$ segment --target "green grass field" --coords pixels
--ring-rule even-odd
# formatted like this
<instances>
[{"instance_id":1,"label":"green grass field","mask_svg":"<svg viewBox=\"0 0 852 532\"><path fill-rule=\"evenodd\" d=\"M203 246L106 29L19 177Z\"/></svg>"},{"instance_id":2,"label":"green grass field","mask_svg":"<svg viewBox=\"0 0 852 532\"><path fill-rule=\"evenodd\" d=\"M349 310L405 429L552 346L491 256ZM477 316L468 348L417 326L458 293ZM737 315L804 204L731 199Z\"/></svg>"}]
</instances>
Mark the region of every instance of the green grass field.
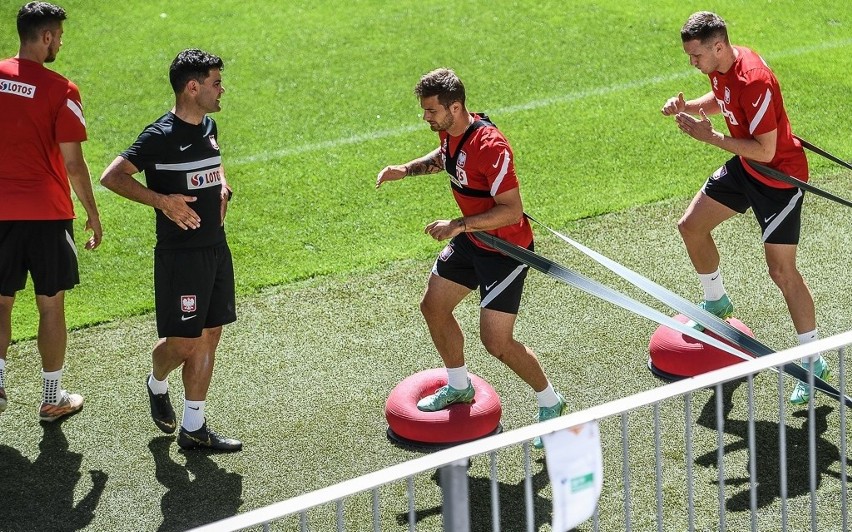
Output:
<instances>
[{"instance_id":1,"label":"green grass field","mask_svg":"<svg viewBox=\"0 0 852 532\"><path fill-rule=\"evenodd\" d=\"M374 189L375 175L385 164L404 162L435 148L436 138L422 121L412 87L421 74L437 66L452 66L467 84L469 108L486 111L512 141L527 210L579 240L689 298L699 298L699 289L674 224L703 179L726 159L722 152L689 140L658 112L665 99L682 89L689 97L707 92L707 79L689 66L677 32L690 12L711 7L728 20L733 42L754 47L771 63L781 82L795 133L849 159L852 149L847 121L852 83L852 16L836 2L717 2L711 6L692 2L541 2L326 2L279 5L225 0L209 6L163 2L67 2L64 47L53 67L81 86L91 138L84 148L94 178L149 123L173 105L166 70L177 51L197 45L225 59L223 111L216 115L228 176L236 191L226 228L236 261L240 320L224 334L209 404L210 424L244 440L247 449L234 456L183 455L150 424L142 385L154 338L152 276L153 213L95 186L106 235L101 249L80 255L82 284L68 294L69 350L65 384L87 396L86 410L57 427L39 427L35 413L39 397L36 315L30 289L21 293L13 317L13 343L9 358L10 408L0 418L0 529L178 530L271 503L414 457L387 442L382 407L390 389L407 374L441 365L416 307L429 267L440 245L421 233L427 222L457 215L444 177L416 178ZM536 350L553 381L577 410L660 384L644 368L653 324L531 273L517 336ZM822 336L846 331L852 318L845 271L849 216L845 208L812 196L807 202L799 264L814 293ZM743 319L767 345L780 349L796 343L782 299L766 274L756 226L748 214L718 230L728 288ZM502 397L506 429L531 423L535 402L528 388L476 344L476 303L470 300L457 311L469 338L469 367L492 383ZM667 526L682 530L682 453L675 434L666 453ZM539 232L539 251L622 290L628 287ZM819 157L810 157L814 183L844 197L852 197L851 175ZM701 530L716 527L715 468L697 466ZM440 528L439 493L431 477L417 478L421 530ZM619 427L603 424L608 475L604 495L619 493ZM0 53L10 57L17 49L13 20L20 3L5 1L0 6ZM644 455L650 423L631 428L635 468L653 478L653 457ZM383 526L392 531L406 508L402 489L383 489ZM512 501L521 501L520 469L501 479L508 530L513 530ZM540 526L548 530L549 494L541 463L534 465ZM756 380L766 419L771 422L776 380L769 375ZM828 464L820 489L825 500L836 500L835 465ZM715 429L699 430L696 455L715 452ZM618 505L602 512L609 530L621 528ZM365 511L347 507L348 529L359 530ZM728 523L748 525L748 514L734 504ZM474 486L487 477L487 465L474 462ZM713 396L709 392L695 397L695 418ZM837 431L837 415L827 415L827 440ZM807 498L795 491L794 508L807 509ZM803 419L790 413L787 426L801 428ZM172 376L173 396L180 398L179 378ZM767 516L776 514L777 500L765 505ZM730 419L747 419L737 405ZM652 528L648 512L638 529ZM663 414L682 417L674 404ZM830 520L833 503L820 508Z\"/></svg>"},{"instance_id":2,"label":"green grass field","mask_svg":"<svg viewBox=\"0 0 852 532\"><path fill-rule=\"evenodd\" d=\"M468 35L447 22L458 6L441 2L426 11L414 3L316 3L273 8L227 0L199 12L191 5L135 1L134 5L70 2L64 47L54 67L81 85L91 138L84 146L94 178L141 130L173 104L166 71L177 50L196 45L221 54L225 61L223 111L217 116L227 172L237 191L228 225L241 293L331 273L344 273L408 258L430 258L438 247L420 231L431 220L456 214L443 179L412 180L374 191L374 176L383 165L417 157L435 147L435 136L422 121L412 87L421 74L441 64L455 68L468 86L470 109L487 111L512 141L528 210L555 225L658 200L690 195L722 159L716 150L687 140L658 111L665 99L680 89L693 96L708 91L706 78L690 67L680 47L678 29L695 7L669 1L645 16L642 2L574 3L467 3L461 24L476 29ZM833 2L815 3L805 12L794 11L795 2L723 5L735 41L749 44L765 55L778 73L796 132L841 154L852 152L841 105L850 88L848 49L852 32ZM79 327L152 310L151 265L153 215L148 208L127 202L98 186L97 193L106 234L102 248L82 258L82 285L69 294L69 325ZM15 315L14 339L32 338L35 332L35 312L24 294ZM17 50L11 23L18 4L9 2L0 13L10 30L0 34L0 51L9 56ZM834 171L829 162L811 158L816 175ZM796 32L788 30L794 16Z\"/></svg>"}]
</instances>

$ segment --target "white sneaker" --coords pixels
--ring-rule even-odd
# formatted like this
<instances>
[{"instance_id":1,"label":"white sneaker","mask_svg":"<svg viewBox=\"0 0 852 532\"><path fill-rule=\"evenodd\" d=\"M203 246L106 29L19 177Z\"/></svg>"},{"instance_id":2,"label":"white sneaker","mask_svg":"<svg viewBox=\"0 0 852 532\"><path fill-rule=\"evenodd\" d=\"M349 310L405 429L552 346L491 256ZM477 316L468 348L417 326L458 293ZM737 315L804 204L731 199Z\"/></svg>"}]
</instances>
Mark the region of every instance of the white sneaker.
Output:
<instances>
[{"instance_id":1,"label":"white sneaker","mask_svg":"<svg viewBox=\"0 0 852 532\"><path fill-rule=\"evenodd\" d=\"M40 407L39 414L41 421L51 422L65 416L71 415L82 409L84 400L82 396L78 394L70 394L65 390L60 391L62 395L58 404L42 403Z\"/></svg>"}]
</instances>

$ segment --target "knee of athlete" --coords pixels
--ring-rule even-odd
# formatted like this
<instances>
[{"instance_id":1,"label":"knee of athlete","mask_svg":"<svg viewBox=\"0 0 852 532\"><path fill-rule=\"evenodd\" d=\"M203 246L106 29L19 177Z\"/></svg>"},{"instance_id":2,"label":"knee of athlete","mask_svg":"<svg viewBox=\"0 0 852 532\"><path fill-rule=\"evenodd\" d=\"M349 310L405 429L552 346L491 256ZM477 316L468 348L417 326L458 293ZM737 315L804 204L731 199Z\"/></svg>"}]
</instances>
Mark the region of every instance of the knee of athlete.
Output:
<instances>
[{"instance_id":1,"label":"knee of athlete","mask_svg":"<svg viewBox=\"0 0 852 532\"><path fill-rule=\"evenodd\" d=\"M502 361L508 355L512 348L513 342L512 338L507 339L501 336L480 332L480 338L483 345L488 352L497 359Z\"/></svg>"},{"instance_id":2,"label":"knee of athlete","mask_svg":"<svg viewBox=\"0 0 852 532\"><path fill-rule=\"evenodd\" d=\"M796 268L782 265L769 265L768 272L771 278L782 291L790 287L796 286L802 282L801 276Z\"/></svg>"},{"instance_id":3,"label":"knee of athlete","mask_svg":"<svg viewBox=\"0 0 852 532\"><path fill-rule=\"evenodd\" d=\"M432 304L428 298L424 297L420 303L420 309L421 313L427 320L434 317L438 315L438 308L433 304Z\"/></svg>"},{"instance_id":4,"label":"knee of athlete","mask_svg":"<svg viewBox=\"0 0 852 532\"><path fill-rule=\"evenodd\" d=\"M694 232L692 225L687 218L688 217L683 217L678 221L677 226L678 230L682 237L688 236Z\"/></svg>"}]
</instances>

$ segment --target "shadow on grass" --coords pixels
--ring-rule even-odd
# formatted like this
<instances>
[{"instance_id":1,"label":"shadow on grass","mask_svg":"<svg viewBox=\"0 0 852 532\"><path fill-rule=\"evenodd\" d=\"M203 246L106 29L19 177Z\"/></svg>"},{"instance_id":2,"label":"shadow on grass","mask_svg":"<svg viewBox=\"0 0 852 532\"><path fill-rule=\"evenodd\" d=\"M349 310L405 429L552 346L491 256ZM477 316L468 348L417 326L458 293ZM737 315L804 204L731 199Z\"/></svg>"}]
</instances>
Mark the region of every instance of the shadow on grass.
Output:
<instances>
[{"instance_id":1,"label":"shadow on grass","mask_svg":"<svg viewBox=\"0 0 852 532\"><path fill-rule=\"evenodd\" d=\"M174 461L170 455L170 448L174 440L174 436L160 436L149 442L149 448L155 461L156 479L168 490L161 499L161 507L163 520L158 530L162 532L176 530L181 530L213 522L237 514L243 502L242 497L242 475L227 471L219 466L208 453L201 451L184 453L186 460L185 466Z\"/></svg>"},{"instance_id":2,"label":"shadow on grass","mask_svg":"<svg viewBox=\"0 0 852 532\"><path fill-rule=\"evenodd\" d=\"M509 531L516 530L526 530L525 483L522 479L517 485L498 482L500 513L500 529ZM491 499L491 480L487 477L472 477L468 476L468 490L470 498L470 523L472 532L488 532L493 531ZM532 478L534 521L534 530L538 530L543 524L551 522L552 510L552 501L538 494L549 484L549 480L543 458L536 461L542 467ZM442 515L442 506L415 511L416 523L429 516ZM397 513L397 522L401 525L408 523L408 512ZM432 479L440 489L440 474L438 470L432 475Z\"/></svg>"},{"instance_id":3,"label":"shadow on grass","mask_svg":"<svg viewBox=\"0 0 852 532\"><path fill-rule=\"evenodd\" d=\"M780 457L779 452L779 426L777 422L756 420L754 424L756 461L756 506L761 509L781 497ZM800 427L786 426L787 480L787 499L810 494L810 475L808 455L809 443L809 430L808 409L793 412L793 416L804 419ZM823 437L828 428L827 415L834 410L826 405L815 408L816 488L819 489L824 474L840 479L840 473L830 469L835 463L840 464L840 452L838 447ZM723 447L725 454L748 449L748 420L729 419L733 406L733 393L739 385L746 381L742 379L723 384L723 406L724 432L740 439ZM726 486L743 486L741 490L728 497L725 508L730 511L750 511L750 477L748 460L743 465L743 476L731 476L732 468L726 460ZM716 396L715 391L705 405L698 419L700 425L713 430L717 429ZM717 467L717 450L696 458L696 464L707 467Z\"/></svg>"},{"instance_id":4,"label":"shadow on grass","mask_svg":"<svg viewBox=\"0 0 852 532\"><path fill-rule=\"evenodd\" d=\"M38 456L32 463L16 449L0 444L0 526L3 530L30 531L54 530L59 531L83 529L91 523L107 481L108 476L101 470L88 471L92 484L91 490L77 503L73 502L75 488L81 477L82 454L69 451L69 442L61 429L63 419L51 423L41 422L44 434L40 443Z\"/></svg>"}]
</instances>

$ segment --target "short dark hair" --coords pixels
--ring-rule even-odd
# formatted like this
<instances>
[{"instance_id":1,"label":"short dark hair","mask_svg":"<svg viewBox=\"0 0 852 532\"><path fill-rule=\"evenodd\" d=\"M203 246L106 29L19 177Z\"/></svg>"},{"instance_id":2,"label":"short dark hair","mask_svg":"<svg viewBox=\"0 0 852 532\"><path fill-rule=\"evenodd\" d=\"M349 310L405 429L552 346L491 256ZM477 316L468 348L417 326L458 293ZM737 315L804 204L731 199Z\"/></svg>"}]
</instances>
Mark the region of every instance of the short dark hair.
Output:
<instances>
[{"instance_id":1,"label":"short dark hair","mask_svg":"<svg viewBox=\"0 0 852 532\"><path fill-rule=\"evenodd\" d=\"M437 96L440 104L445 107L449 107L454 102L459 101L464 107L465 103L465 89L463 84L452 69L440 68L423 75L413 90L420 99Z\"/></svg>"},{"instance_id":2,"label":"short dark hair","mask_svg":"<svg viewBox=\"0 0 852 532\"><path fill-rule=\"evenodd\" d=\"M708 40L719 39L729 45L729 40L725 21L719 16L714 13L706 11L703 11L692 14L681 29L681 34L682 42L685 42L698 39L702 44L707 44Z\"/></svg>"},{"instance_id":3,"label":"short dark hair","mask_svg":"<svg viewBox=\"0 0 852 532\"><path fill-rule=\"evenodd\" d=\"M202 82L210 75L210 71L214 69L223 70L224 66L222 59L220 57L198 49L188 49L179 53L173 61L170 67L169 74L170 82L175 94L180 94L184 89L187 83L191 80Z\"/></svg>"},{"instance_id":4,"label":"short dark hair","mask_svg":"<svg viewBox=\"0 0 852 532\"><path fill-rule=\"evenodd\" d=\"M21 42L29 42L38 39L41 32L47 29L51 30L64 21L67 17L66 11L60 7L46 2L34 1L23 5L20 9L17 16L17 30Z\"/></svg>"}]
</instances>

